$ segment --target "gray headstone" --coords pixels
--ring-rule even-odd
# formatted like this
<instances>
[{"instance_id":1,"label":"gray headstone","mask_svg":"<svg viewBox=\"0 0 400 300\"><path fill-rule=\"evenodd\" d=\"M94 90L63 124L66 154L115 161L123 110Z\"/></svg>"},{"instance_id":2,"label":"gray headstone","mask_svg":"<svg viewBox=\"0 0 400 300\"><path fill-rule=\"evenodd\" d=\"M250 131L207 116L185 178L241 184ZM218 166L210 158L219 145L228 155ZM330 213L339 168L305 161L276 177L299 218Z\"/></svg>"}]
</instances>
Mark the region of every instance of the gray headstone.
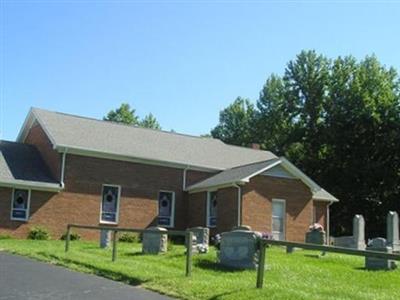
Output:
<instances>
[{"instance_id":1,"label":"gray headstone","mask_svg":"<svg viewBox=\"0 0 400 300\"><path fill-rule=\"evenodd\" d=\"M306 235L305 239L306 243L317 244L322 245L326 244L326 236L325 231L312 230L312 231L307 232Z\"/></svg>"},{"instance_id":2,"label":"gray headstone","mask_svg":"<svg viewBox=\"0 0 400 300\"><path fill-rule=\"evenodd\" d=\"M100 233L100 248L106 248L110 246L111 242L111 230L101 230Z\"/></svg>"},{"instance_id":3,"label":"gray headstone","mask_svg":"<svg viewBox=\"0 0 400 300\"><path fill-rule=\"evenodd\" d=\"M168 241L167 234L163 234L159 232L167 232L167 229L160 227L150 227L143 233L142 244L142 252L148 254L156 254L163 253L167 252L167 245Z\"/></svg>"},{"instance_id":4,"label":"gray headstone","mask_svg":"<svg viewBox=\"0 0 400 300\"><path fill-rule=\"evenodd\" d=\"M194 249L193 249L195 252L204 253L208 252L209 246L209 228L203 227L192 227L194 228L190 228L186 229L193 232L194 237L196 237L196 241L194 245Z\"/></svg>"},{"instance_id":5,"label":"gray headstone","mask_svg":"<svg viewBox=\"0 0 400 300\"><path fill-rule=\"evenodd\" d=\"M387 216L387 246L391 247L392 248L394 252L400 252L399 228L399 218L398 213L394 211L390 211Z\"/></svg>"},{"instance_id":6,"label":"gray headstone","mask_svg":"<svg viewBox=\"0 0 400 300\"><path fill-rule=\"evenodd\" d=\"M386 259L377 258L369 257L365 257L365 268L369 270L390 270L395 268L396 266L394 261ZM386 240L383 238L376 238L369 241L367 248L366 246L366 250L376 251L388 253L392 253L392 248L386 246Z\"/></svg>"},{"instance_id":7,"label":"gray headstone","mask_svg":"<svg viewBox=\"0 0 400 300\"><path fill-rule=\"evenodd\" d=\"M242 230L243 232L243 230L246 231L250 231L252 230L250 226L246 225L242 225L240 226L236 226L232 228L232 231Z\"/></svg>"},{"instance_id":8,"label":"gray headstone","mask_svg":"<svg viewBox=\"0 0 400 300\"><path fill-rule=\"evenodd\" d=\"M360 250L364 250L366 246L365 243L365 221L362 215L355 215L353 219L353 232L354 244L352 248L358 249Z\"/></svg>"},{"instance_id":9,"label":"gray headstone","mask_svg":"<svg viewBox=\"0 0 400 300\"><path fill-rule=\"evenodd\" d=\"M258 241L258 236L255 232L242 230L242 231L237 230L237 231L226 232L221 234L221 240L219 258L220 263L225 266L233 268L242 269L253 269L257 267L258 257L258 251L257 247Z\"/></svg>"},{"instance_id":10,"label":"gray headstone","mask_svg":"<svg viewBox=\"0 0 400 300\"><path fill-rule=\"evenodd\" d=\"M333 240L333 245L337 247L349 248L353 248L354 244L354 240L353 236L343 236L339 237L334 237Z\"/></svg>"}]
</instances>

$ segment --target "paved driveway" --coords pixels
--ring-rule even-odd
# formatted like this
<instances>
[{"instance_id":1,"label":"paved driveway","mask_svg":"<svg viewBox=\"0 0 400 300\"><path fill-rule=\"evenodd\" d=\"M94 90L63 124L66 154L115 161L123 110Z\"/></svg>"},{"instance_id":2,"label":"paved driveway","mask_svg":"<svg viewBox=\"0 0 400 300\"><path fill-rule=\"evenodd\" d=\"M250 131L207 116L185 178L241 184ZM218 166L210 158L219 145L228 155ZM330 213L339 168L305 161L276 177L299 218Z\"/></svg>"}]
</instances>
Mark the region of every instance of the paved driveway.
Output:
<instances>
[{"instance_id":1,"label":"paved driveway","mask_svg":"<svg viewBox=\"0 0 400 300\"><path fill-rule=\"evenodd\" d=\"M92 275L84 274L72 271L61 267L39 262L33 260L18 256L0 252L0 300L8 299L17 300L46 300L50 299L59 300L129 300L166 300L172 299L140 288L127 285Z\"/></svg>"}]
</instances>

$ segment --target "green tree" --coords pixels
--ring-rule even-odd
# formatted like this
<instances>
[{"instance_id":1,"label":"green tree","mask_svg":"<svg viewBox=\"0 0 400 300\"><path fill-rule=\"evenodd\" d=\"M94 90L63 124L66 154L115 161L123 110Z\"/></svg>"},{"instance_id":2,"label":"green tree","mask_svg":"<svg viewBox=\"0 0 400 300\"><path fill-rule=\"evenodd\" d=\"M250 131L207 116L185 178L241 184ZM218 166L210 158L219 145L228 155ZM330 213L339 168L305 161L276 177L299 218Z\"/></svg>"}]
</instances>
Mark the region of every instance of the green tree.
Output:
<instances>
[{"instance_id":1,"label":"green tree","mask_svg":"<svg viewBox=\"0 0 400 300\"><path fill-rule=\"evenodd\" d=\"M375 56L370 56L358 63L353 57L339 58L334 61L332 70L329 96L325 105L326 109L325 134L327 142L326 158L322 163L325 169L319 181L329 187L342 201L334 206L332 217L336 220L345 220L340 222L333 222L336 232L348 231L351 226L351 216L358 212L364 215L369 225L367 229L370 236L384 235L385 219L388 210L399 210L400 182L400 153L399 149L400 141L400 90L399 79L395 70L381 65ZM344 214L346 218L340 218Z\"/></svg>"},{"instance_id":2,"label":"green tree","mask_svg":"<svg viewBox=\"0 0 400 300\"><path fill-rule=\"evenodd\" d=\"M161 130L161 127L159 123L155 117L150 113L142 119L139 123L140 128L141 127L154 129Z\"/></svg>"},{"instance_id":3,"label":"green tree","mask_svg":"<svg viewBox=\"0 0 400 300\"><path fill-rule=\"evenodd\" d=\"M155 117L150 113L140 120L139 116L136 115L136 110L132 108L128 103L122 103L119 108L110 111L103 119L103 120L137 126L145 128L150 128L154 129L161 130L161 126Z\"/></svg>"},{"instance_id":4,"label":"green tree","mask_svg":"<svg viewBox=\"0 0 400 300\"><path fill-rule=\"evenodd\" d=\"M246 145L251 141L259 141L264 149L272 150L279 155L285 155L321 185L341 200L332 207L333 234L342 234L351 232L351 221L355 213L362 213L368 222L367 232L370 237L383 235L385 230L385 218L388 210L400 210L400 123L400 85L399 76L393 68L387 68L380 63L375 56L367 57L359 62L352 56L331 60L313 51L302 51L296 58L288 63L283 76L271 75L267 80L257 102L257 109L245 109L246 105L237 100L220 113L220 122L212 132L213 136L219 138L228 143Z\"/></svg>"},{"instance_id":5,"label":"green tree","mask_svg":"<svg viewBox=\"0 0 400 300\"><path fill-rule=\"evenodd\" d=\"M256 115L254 105L247 99L238 97L232 104L220 112L219 119L219 123L211 132L212 137L221 139L227 143L237 145L246 146L253 142L258 142L255 138L253 125Z\"/></svg>"},{"instance_id":6,"label":"green tree","mask_svg":"<svg viewBox=\"0 0 400 300\"><path fill-rule=\"evenodd\" d=\"M139 123L139 118L136 114L136 113L135 109L131 108L129 104L127 103L122 103L120 107L114 110L109 111L109 112L104 118L103 116L103 120L116 122L118 123L122 123L130 125L138 125Z\"/></svg>"}]
</instances>

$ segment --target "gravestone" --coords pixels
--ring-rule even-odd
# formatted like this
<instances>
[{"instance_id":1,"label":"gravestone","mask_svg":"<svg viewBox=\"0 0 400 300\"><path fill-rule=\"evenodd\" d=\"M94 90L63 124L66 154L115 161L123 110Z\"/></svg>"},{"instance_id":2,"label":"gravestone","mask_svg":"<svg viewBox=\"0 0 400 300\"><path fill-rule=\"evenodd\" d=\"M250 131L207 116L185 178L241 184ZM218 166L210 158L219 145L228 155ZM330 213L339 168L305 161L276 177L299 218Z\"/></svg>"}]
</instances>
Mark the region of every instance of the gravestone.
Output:
<instances>
[{"instance_id":1,"label":"gravestone","mask_svg":"<svg viewBox=\"0 0 400 300\"><path fill-rule=\"evenodd\" d=\"M355 215L353 219L353 236L354 240L353 243L354 243L352 248L358 249L361 250L365 250L366 245L365 244L365 221L362 215Z\"/></svg>"},{"instance_id":2,"label":"gravestone","mask_svg":"<svg viewBox=\"0 0 400 300\"><path fill-rule=\"evenodd\" d=\"M242 230L246 231L250 231L252 230L250 226L246 225L242 225L240 226L236 226L232 228L232 231Z\"/></svg>"},{"instance_id":3,"label":"gravestone","mask_svg":"<svg viewBox=\"0 0 400 300\"><path fill-rule=\"evenodd\" d=\"M321 230L322 231L316 230L313 230L306 232L306 236L305 239L306 243L316 244L320 245L324 245L326 244L326 240L325 231Z\"/></svg>"},{"instance_id":4,"label":"gravestone","mask_svg":"<svg viewBox=\"0 0 400 300\"><path fill-rule=\"evenodd\" d=\"M258 244L259 236L255 232L243 230L235 230L237 231L226 232L221 234L221 240L219 256L219 260L222 265L233 268L240 269L253 269L257 267L258 259Z\"/></svg>"},{"instance_id":5,"label":"gravestone","mask_svg":"<svg viewBox=\"0 0 400 300\"><path fill-rule=\"evenodd\" d=\"M386 259L377 258L369 257L365 257L365 268L369 270L390 270L395 268L396 266L394 262L394 261ZM383 238L376 238L371 240L366 248L366 250L376 251L388 253L392 253L392 248L386 246L386 240Z\"/></svg>"},{"instance_id":6,"label":"gravestone","mask_svg":"<svg viewBox=\"0 0 400 300\"><path fill-rule=\"evenodd\" d=\"M188 228L187 230L193 232L193 236L197 239L195 240L193 250L196 252L203 253L207 253L209 248L209 228L203 227L194 227L192 228Z\"/></svg>"},{"instance_id":7,"label":"gravestone","mask_svg":"<svg viewBox=\"0 0 400 300\"><path fill-rule=\"evenodd\" d=\"M143 233L142 244L142 252L146 254L156 254L163 253L167 252L167 242L168 244L167 234L162 234L159 232L167 232L167 229L160 227L150 227Z\"/></svg>"},{"instance_id":8,"label":"gravestone","mask_svg":"<svg viewBox=\"0 0 400 300\"><path fill-rule=\"evenodd\" d=\"M343 236L339 237L334 237L330 239L333 241L333 245L336 247L351 248L353 248L354 244L354 240L353 236Z\"/></svg>"},{"instance_id":9,"label":"gravestone","mask_svg":"<svg viewBox=\"0 0 400 300\"><path fill-rule=\"evenodd\" d=\"M365 244L365 221L362 215L355 215L353 219L353 235L351 236L334 237L333 242L334 246L338 247L351 248L361 250L365 250L366 245Z\"/></svg>"},{"instance_id":10,"label":"gravestone","mask_svg":"<svg viewBox=\"0 0 400 300\"><path fill-rule=\"evenodd\" d=\"M388 246L392 248L393 252L400 252L399 230L399 217L397 213L398 212L390 211L387 216L387 246Z\"/></svg>"},{"instance_id":11,"label":"gravestone","mask_svg":"<svg viewBox=\"0 0 400 300\"><path fill-rule=\"evenodd\" d=\"M111 230L107 230L103 229L100 232L100 248L106 248L110 246L111 240Z\"/></svg>"}]
</instances>

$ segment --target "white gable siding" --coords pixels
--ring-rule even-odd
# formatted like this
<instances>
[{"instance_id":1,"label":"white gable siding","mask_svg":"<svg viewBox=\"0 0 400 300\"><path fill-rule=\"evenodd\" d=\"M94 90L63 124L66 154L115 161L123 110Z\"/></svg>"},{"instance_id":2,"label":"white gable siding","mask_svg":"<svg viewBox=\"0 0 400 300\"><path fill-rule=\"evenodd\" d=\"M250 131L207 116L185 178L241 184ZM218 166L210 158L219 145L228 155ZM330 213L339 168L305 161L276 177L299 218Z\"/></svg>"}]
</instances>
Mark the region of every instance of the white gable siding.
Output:
<instances>
[{"instance_id":1,"label":"white gable siding","mask_svg":"<svg viewBox=\"0 0 400 300\"><path fill-rule=\"evenodd\" d=\"M267 176L281 177L288 178L296 178L287 171L280 165L278 165L268 170L263 173L262 174L262 175Z\"/></svg>"}]
</instances>

